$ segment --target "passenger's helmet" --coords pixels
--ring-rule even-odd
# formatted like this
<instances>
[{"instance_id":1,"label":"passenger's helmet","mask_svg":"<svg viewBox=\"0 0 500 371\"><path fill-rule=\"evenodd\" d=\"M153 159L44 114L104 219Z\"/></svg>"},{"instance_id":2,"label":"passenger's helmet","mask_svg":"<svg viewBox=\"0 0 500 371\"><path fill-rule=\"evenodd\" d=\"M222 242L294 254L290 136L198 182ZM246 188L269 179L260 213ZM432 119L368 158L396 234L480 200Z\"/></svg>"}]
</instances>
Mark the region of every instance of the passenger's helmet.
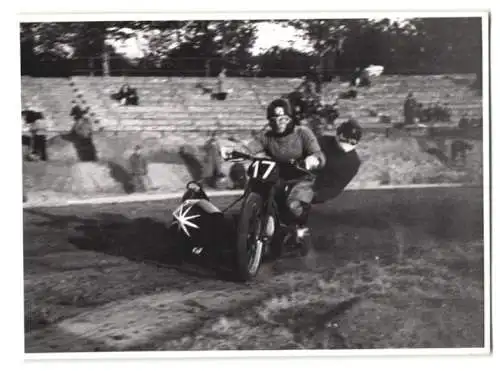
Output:
<instances>
[{"instance_id":1,"label":"passenger's helmet","mask_svg":"<svg viewBox=\"0 0 500 371\"><path fill-rule=\"evenodd\" d=\"M346 152L348 152L354 149L361 139L362 135L362 129L358 122L354 119L349 119L348 121L344 122L338 127L336 132L338 141L341 148Z\"/></svg>"},{"instance_id":2,"label":"passenger's helmet","mask_svg":"<svg viewBox=\"0 0 500 371\"><path fill-rule=\"evenodd\" d=\"M273 100L268 106L267 109L267 118L272 129L274 133L279 134L285 134L292 130L295 124L294 115L291 105L287 99L283 98Z\"/></svg>"}]
</instances>

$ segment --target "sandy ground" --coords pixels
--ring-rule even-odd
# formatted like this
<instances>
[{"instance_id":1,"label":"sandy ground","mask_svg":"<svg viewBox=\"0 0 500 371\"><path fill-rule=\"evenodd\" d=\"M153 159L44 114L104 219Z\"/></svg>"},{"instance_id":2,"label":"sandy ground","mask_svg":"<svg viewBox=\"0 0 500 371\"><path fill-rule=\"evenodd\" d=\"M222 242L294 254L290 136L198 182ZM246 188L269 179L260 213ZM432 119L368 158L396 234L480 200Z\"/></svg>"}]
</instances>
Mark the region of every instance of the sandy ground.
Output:
<instances>
[{"instance_id":1,"label":"sandy ground","mask_svg":"<svg viewBox=\"0 0 500 371\"><path fill-rule=\"evenodd\" d=\"M330 203L316 206L310 218L316 252L306 259L289 257L263 267L255 283L239 284L218 278L211 270L176 264L171 259L169 242L165 237L165 223L169 221L174 201L113 205L85 206L24 211L25 352L67 352L135 350L300 349L332 349L450 347L482 347L484 343L484 297L482 191L478 188L348 192ZM214 200L218 206L228 205L230 198Z\"/></svg>"}]
</instances>

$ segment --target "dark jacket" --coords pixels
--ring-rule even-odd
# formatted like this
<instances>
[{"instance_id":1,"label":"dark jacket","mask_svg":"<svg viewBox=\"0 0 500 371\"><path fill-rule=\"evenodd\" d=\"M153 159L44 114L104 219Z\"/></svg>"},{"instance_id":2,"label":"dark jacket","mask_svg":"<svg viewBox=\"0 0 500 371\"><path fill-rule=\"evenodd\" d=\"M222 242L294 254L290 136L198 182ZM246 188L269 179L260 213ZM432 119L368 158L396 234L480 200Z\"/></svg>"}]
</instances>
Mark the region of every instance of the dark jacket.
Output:
<instances>
[{"instance_id":1,"label":"dark jacket","mask_svg":"<svg viewBox=\"0 0 500 371\"><path fill-rule=\"evenodd\" d=\"M148 172L148 165L146 160L142 155L135 153L134 153L129 157L129 162L131 174L136 176L139 175L146 175Z\"/></svg>"},{"instance_id":2,"label":"dark jacket","mask_svg":"<svg viewBox=\"0 0 500 371\"><path fill-rule=\"evenodd\" d=\"M407 97L404 103L404 116L407 117L413 117L416 115L417 107L418 106L417 103L416 99L413 97Z\"/></svg>"},{"instance_id":3,"label":"dark jacket","mask_svg":"<svg viewBox=\"0 0 500 371\"><path fill-rule=\"evenodd\" d=\"M70 116L71 116L76 120L77 120L81 119L86 112L86 110L83 110L78 104L73 106L70 112Z\"/></svg>"},{"instance_id":4,"label":"dark jacket","mask_svg":"<svg viewBox=\"0 0 500 371\"><path fill-rule=\"evenodd\" d=\"M323 136L318 139L322 149L326 156L326 166L319 174L316 180L315 187L316 194L314 203L321 203L332 199L338 196L352 180L358 172L361 165L361 160L355 149L349 152L344 152L338 144L336 137L332 136Z\"/></svg>"}]
</instances>

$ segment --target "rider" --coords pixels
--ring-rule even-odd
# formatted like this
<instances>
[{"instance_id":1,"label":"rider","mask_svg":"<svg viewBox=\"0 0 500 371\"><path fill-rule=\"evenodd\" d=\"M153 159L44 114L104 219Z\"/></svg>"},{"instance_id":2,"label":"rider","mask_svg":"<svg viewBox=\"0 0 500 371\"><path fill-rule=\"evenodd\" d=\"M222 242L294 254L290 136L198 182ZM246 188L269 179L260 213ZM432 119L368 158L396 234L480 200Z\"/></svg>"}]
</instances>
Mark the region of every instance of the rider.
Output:
<instances>
[{"instance_id":1,"label":"rider","mask_svg":"<svg viewBox=\"0 0 500 371\"><path fill-rule=\"evenodd\" d=\"M361 160L355 148L361 139L362 135L362 129L357 120L352 115L348 120L340 124L333 135L323 135L319 138L319 142L326 155L327 160L326 165L317 177L314 186L315 194L313 204L326 202L338 196L352 180L358 172L361 165Z\"/></svg>"},{"instance_id":2,"label":"rider","mask_svg":"<svg viewBox=\"0 0 500 371\"><path fill-rule=\"evenodd\" d=\"M297 120L290 103L287 99L280 98L272 101L267 108L267 117L270 129L255 136L253 141L247 145L248 150L254 154L262 152L274 159L280 161L304 162L306 169L315 170L323 168L327 161L316 137L308 127L297 125ZM310 207L314 194L314 177L309 180L302 180L295 184L287 193L285 202L288 210L297 228L297 239L303 238L310 230L306 227Z\"/></svg>"}]
</instances>

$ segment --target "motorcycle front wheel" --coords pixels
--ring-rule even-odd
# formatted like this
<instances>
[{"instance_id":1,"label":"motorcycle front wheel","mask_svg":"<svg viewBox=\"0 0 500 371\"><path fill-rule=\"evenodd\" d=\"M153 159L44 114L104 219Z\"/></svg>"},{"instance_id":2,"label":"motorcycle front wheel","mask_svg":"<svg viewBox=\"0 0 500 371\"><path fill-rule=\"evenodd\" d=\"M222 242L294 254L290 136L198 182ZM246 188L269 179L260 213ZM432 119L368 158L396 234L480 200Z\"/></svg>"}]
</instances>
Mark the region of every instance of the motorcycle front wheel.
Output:
<instances>
[{"instance_id":1,"label":"motorcycle front wheel","mask_svg":"<svg viewBox=\"0 0 500 371\"><path fill-rule=\"evenodd\" d=\"M262 206L263 205L262 198L258 193L250 192L246 198L242 206L238 223L237 231L236 254L236 265L235 270L237 281L248 281L254 278L257 274L261 265L264 248L264 244L262 236L263 229Z\"/></svg>"}]
</instances>

